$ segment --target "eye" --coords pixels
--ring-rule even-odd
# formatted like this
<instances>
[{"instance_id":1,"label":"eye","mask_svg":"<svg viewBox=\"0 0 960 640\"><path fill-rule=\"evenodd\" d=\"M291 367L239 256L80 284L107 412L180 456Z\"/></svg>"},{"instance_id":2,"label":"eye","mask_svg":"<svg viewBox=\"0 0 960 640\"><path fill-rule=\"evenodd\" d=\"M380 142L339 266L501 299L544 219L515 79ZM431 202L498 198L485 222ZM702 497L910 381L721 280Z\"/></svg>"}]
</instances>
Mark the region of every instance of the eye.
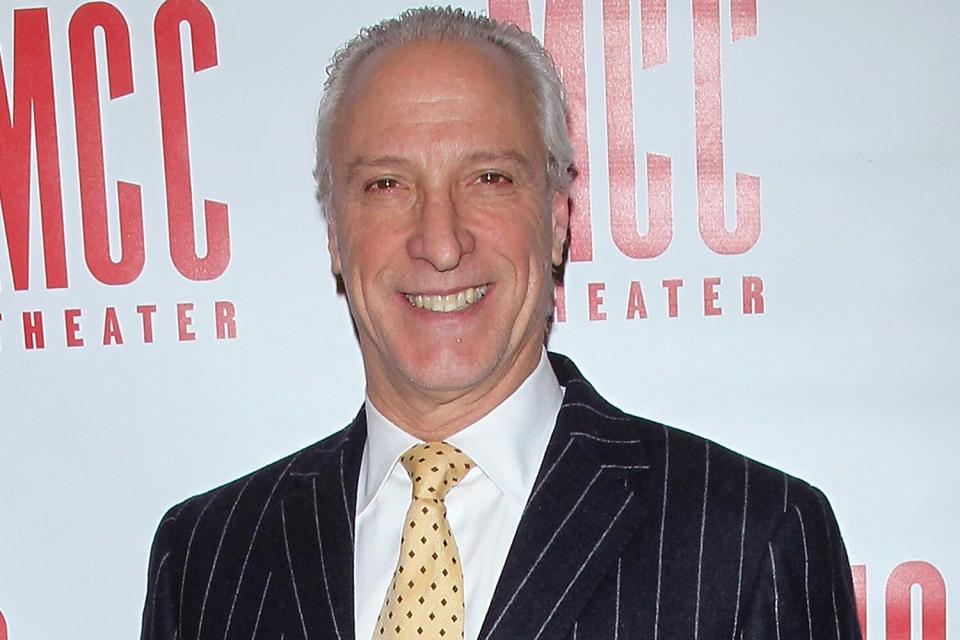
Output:
<instances>
[{"instance_id":1,"label":"eye","mask_svg":"<svg viewBox=\"0 0 960 640\"><path fill-rule=\"evenodd\" d=\"M478 179L478 183L490 185L505 184L512 181L506 176L496 171L488 171L481 174Z\"/></svg>"},{"instance_id":2,"label":"eye","mask_svg":"<svg viewBox=\"0 0 960 640\"><path fill-rule=\"evenodd\" d=\"M399 182L395 179L390 177L381 177L367 184L364 188L365 191L372 192L381 192L390 191L397 188L399 186Z\"/></svg>"}]
</instances>

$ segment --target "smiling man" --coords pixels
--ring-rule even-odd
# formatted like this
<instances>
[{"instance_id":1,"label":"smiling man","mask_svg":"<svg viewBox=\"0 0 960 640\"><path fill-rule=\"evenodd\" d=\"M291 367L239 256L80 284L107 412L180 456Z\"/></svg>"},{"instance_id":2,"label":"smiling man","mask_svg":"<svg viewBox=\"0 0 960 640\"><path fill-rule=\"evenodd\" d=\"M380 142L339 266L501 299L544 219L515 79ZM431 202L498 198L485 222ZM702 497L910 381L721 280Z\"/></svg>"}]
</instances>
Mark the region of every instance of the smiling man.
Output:
<instances>
[{"instance_id":1,"label":"smiling man","mask_svg":"<svg viewBox=\"0 0 960 640\"><path fill-rule=\"evenodd\" d=\"M552 306L553 270L562 263L573 169L562 84L548 57L531 34L457 9L419 9L365 30L335 55L319 110L317 181L326 216L333 271L342 278L359 339L366 377L366 403L353 423L335 435L259 471L174 507L164 518L154 543L143 623L143 639L204 638L502 638L859 638L847 558L830 507L821 493L805 483L698 437L623 413L603 400L568 359L545 352L544 341Z\"/></svg>"},{"instance_id":2,"label":"smiling man","mask_svg":"<svg viewBox=\"0 0 960 640\"><path fill-rule=\"evenodd\" d=\"M540 131L533 83L502 48L490 43L445 40L380 48L357 65L338 107L337 125L330 139L329 238L334 271L342 275L360 340L370 401L397 425L425 440L441 440L477 421L509 397L532 372L542 355L546 322L552 306L552 265L560 265L568 218L567 180L546 175L547 153Z\"/></svg>"}]
</instances>

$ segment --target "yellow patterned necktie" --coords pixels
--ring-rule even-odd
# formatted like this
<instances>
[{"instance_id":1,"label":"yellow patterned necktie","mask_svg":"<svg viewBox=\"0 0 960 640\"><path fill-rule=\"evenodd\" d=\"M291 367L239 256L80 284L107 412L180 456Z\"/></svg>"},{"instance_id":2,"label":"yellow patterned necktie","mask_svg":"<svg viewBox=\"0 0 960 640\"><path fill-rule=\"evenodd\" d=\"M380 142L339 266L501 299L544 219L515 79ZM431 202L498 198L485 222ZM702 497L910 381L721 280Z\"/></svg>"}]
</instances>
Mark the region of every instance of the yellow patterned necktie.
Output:
<instances>
[{"instance_id":1,"label":"yellow patterned necktie","mask_svg":"<svg viewBox=\"0 0 960 640\"><path fill-rule=\"evenodd\" d=\"M413 483L412 500L404 523L399 560L376 625L374 640L389 639L401 640L424 639L462 640L464 633L463 577L458 549L446 517L445 496L474 466L473 461L460 450L444 442L421 444L408 449L399 460L409 474Z\"/></svg>"}]
</instances>

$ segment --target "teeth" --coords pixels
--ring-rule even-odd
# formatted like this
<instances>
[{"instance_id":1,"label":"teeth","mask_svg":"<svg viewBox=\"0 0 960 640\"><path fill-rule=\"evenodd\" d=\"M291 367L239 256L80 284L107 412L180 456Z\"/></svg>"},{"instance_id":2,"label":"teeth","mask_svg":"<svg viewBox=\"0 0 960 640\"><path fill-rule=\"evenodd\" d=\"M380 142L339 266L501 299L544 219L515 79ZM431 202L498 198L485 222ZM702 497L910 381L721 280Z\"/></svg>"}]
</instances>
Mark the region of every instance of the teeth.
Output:
<instances>
[{"instance_id":1,"label":"teeth","mask_svg":"<svg viewBox=\"0 0 960 640\"><path fill-rule=\"evenodd\" d=\"M461 310L473 304L483 298L487 289L486 285L477 287L473 287L451 294L444 295L406 294L405 296L412 306L436 312L447 313Z\"/></svg>"}]
</instances>

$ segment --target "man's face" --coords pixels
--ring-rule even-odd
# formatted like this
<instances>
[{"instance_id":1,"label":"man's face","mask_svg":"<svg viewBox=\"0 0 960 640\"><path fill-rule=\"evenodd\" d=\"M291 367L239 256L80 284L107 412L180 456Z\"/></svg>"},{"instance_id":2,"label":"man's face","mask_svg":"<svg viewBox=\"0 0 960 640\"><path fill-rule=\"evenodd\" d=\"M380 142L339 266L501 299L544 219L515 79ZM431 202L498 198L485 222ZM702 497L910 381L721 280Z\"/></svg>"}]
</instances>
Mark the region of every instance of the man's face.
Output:
<instances>
[{"instance_id":1,"label":"man's face","mask_svg":"<svg viewBox=\"0 0 960 640\"><path fill-rule=\"evenodd\" d=\"M342 275L358 332L371 398L379 394L415 394L441 401L466 396L479 398L499 387L516 384L533 369L539 357L552 291L551 264L560 264L567 227L567 194L550 189L545 176L546 157L531 88L503 52L490 45L447 41L397 46L377 52L360 64L337 115L332 150L333 185L329 240L334 271Z\"/></svg>"}]
</instances>

